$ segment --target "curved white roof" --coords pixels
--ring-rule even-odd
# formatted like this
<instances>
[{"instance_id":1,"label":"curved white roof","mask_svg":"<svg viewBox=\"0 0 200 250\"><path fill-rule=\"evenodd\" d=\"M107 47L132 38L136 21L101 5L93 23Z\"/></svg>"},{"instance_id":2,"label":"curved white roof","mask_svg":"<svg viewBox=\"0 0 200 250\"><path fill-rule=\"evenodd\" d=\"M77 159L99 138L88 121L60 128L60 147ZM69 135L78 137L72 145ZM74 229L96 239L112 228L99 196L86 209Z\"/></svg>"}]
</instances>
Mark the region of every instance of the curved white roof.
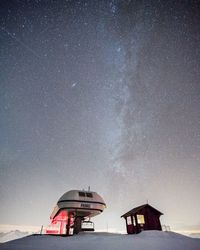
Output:
<instances>
[{"instance_id":1,"label":"curved white roof","mask_svg":"<svg viewBox=\"0 0 200 250\"><path fill-rule=\"evenodd\" d=\"M58 201L58 203L64 201L93 201L97 202L102 203L105 205L105 203L103 199L100 195L95 192L91 191L79 190L70 190L62 195Z\"/></svg>"},{"instance_id":2,"label":"curved white roof","mask_svg":"<svg viewBox=\"0 0 200 250\"><path fill-rule=\"evenodd\" d=\"M91 217L95 216L99 214L103 211L106 206L106 205L103 199L100 195L95 192L91 191L79 190L70 190L62 195L58 201L56 206L53 211L50 217L52 219L56 216L61 209L65 209L70 213L76 213L77 216L84 217Z\"/></svg>"}]
</instances>

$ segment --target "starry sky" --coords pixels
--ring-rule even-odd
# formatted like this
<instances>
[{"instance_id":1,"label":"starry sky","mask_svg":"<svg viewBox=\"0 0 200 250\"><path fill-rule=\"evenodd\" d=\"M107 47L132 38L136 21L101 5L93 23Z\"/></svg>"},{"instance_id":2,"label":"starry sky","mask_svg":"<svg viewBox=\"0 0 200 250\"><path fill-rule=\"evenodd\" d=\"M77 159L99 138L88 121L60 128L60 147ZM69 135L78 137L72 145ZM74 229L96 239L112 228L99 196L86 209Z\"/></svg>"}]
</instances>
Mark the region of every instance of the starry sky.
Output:
<instances>
[{"instance_id":1,"label":"starry sky","mask_svg":"<svg viewBox=\"0 0 200 250\"><path fill-rule=\"evenodd\" d=\"M95 0L71 1L41 0L1 0L0 5L0 199L1 205L0 224L48 225L51 211L61 195L71 189L85 189L89 186L103 196L107 204L105 212L96 219L96 228L114 228L118 230L125 229L124 221L119 216L134 207L148 202L164 213L162 223L177 228L200 227L199 209L200 205L199 193L200 187L200 0L183 1Z\"/></svg>"}]
</instances>

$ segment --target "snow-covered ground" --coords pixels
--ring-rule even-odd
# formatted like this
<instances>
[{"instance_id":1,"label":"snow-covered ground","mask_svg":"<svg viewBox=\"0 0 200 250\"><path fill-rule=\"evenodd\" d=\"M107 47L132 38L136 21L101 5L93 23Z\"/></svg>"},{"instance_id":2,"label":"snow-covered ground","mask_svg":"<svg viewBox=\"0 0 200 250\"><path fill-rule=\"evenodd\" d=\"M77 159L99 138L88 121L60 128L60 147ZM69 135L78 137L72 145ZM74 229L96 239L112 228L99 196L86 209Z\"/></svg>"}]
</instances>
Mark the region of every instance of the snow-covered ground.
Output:
<instances>
[{"instance_id":1,"label":"snow-covered ground","mask_svg":"<svg viewBox=\"0 0 200 250\"><path fill-rule=\"evenodd\" d=\"M24 237L29 235L31 233L26 232L22 232L18 230L14 230L16 231L4 232L6 233L1 232L0 235L0 243L2 243L17 239Z\"/></svg>"},{"instance_id":2,"label":"snow-covered ground","mask_svg":"<svg viewBox=\"0 0 200 250\"><path fill-rule=\"evenodd\" d=\"M200 238L200 234L198 233L191 233L189 236L193 238Z\"/></svg>"},{"instance_id":3,"label":"snow-covered ground","mask_svg":"<svg viewBox=\"0 0 200 250\"><path fill-rule=\"evenodd\" d=\"M35 250L42 250L46 249L51 250L59 249L80 250L142 250L194 250L200 250L200 239L196 239L188 237L178 234L170 232L151 231L147 231L136 235L108 234L110 233L81 233L77 235L70 237L64 237L44 235L29 236L24 238L12 241L6 243L0 244L0 249L8 250L12 249L13 250L18 249L22 250L26 249Z\"/></svg>"}]
</instances>

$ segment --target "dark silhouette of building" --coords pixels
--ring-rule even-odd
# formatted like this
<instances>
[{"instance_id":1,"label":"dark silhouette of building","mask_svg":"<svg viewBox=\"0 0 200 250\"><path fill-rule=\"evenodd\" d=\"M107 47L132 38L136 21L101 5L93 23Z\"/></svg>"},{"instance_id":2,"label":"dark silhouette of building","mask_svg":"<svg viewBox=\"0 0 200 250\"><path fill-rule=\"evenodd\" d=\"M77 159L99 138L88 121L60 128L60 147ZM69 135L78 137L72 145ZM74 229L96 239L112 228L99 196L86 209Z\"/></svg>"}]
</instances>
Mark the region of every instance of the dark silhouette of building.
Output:
<instances>
[{"instance_id":1,"label":"dark silhouette of building","mask_svg":"<svg viewBox=\"0 0 200 250\"><path fill-rule=\"evenodd\" d=\"M134 208L120 217L123 217L125 219L126 223L127 233L130 234L135 234L139 233L144 230L162 230L160 220L160 216L164 214L162 213L148 204L144 204L144 205Z\"/></svg>"}]
</instances>

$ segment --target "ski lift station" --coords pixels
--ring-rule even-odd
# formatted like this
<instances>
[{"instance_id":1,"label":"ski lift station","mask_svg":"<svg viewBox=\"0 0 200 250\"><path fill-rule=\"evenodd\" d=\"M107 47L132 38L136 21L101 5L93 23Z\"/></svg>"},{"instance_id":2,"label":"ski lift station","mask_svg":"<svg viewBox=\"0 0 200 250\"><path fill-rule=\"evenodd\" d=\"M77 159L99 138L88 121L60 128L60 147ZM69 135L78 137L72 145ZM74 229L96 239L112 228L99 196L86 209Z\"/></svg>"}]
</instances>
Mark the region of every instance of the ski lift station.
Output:
<instances>
[{"instance_id":1,"label":"ski lift station","mask_svg":"<svg viewBox=\"0 0 200 250\"><path fill-rule=\"evenodd\" d=\"M63 235L71 235L79 233L81 231L94 231L94 223L90 221L90 218L100 214L105 209L106 205L103 199L100 195L95 192L88 190L89 191L79 190L72 190L63 194L57 203L50 217L51 223L46 230L46 234Z\"/></svg>"}]
</instances>

